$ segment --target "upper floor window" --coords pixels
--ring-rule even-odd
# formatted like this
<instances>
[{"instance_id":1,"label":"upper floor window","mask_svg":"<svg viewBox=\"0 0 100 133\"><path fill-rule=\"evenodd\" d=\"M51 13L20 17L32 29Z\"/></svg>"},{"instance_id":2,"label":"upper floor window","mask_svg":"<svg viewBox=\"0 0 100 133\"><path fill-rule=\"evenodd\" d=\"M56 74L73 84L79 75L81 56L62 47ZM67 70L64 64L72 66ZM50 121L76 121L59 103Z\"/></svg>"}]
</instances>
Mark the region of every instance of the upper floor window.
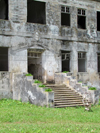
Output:
<instances>
[{"instance_id":1,"label":"upper floor window","mask_svg":"<svg viewBox=\"0 0 100 133\"><path fill-rule=\"evenodd\" d=\"M33 0L27 0L27 22L35 23L46 24L46 20L45 9L45 2L41 2Z\"/></svg>"},{"instance_id":2,"label":"upper floor window","mask_svg":"<svg viewBox=\"0 0 100 133\"><path fill-rule=\"evenodd\" d=\"M0 19L3 19L8 20L8 0L0 0Z\"/></svg>"},{"instance_id":3,"label":"upper floor window","mask_svg":"<svg viewBox=\"0 0 100 133\"><path fill-rule=\"evenodd\" d=\"M61 9L61 25L70 26L70 7L68 7L62 6Z\"/></svg>"},{"instance_id":4,"label":"upper floor window","mask_svg":"<svg viewBox=\"0 0 100 133\"><path fill-rule=\"evenodd\" d=\"M82 29L86 29L86 10L82 9L78 9L77 12L77 24L78 28Z\"/></svg>"},{"instance_id":5,"label":"upper floor window","mask_svg":"<svg viewBox=\"0 0 100 133\"><path fill-rule=\"evenodd\" d=\"M97 31L100 31L100 12L97 11Z\"/></svg>"}]
</instances>

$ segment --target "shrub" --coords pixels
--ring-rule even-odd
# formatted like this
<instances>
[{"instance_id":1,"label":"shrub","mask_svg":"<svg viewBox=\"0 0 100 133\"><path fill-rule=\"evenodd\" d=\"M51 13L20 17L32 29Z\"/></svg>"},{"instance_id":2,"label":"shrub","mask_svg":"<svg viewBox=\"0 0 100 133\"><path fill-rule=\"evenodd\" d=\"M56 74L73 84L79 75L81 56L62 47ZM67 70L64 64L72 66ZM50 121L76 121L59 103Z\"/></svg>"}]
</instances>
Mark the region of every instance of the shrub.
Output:
<instances>
[{"instance_id":1,"label":"shrub","mask_svg":"<svg viewBox=\"0 0 100 133\"><path fill-rule=\"evenodd\" d=\"M70 71L63 71L63 73L68 73Z\"/></svg>"},{"instance_id":2,"label":"shrub","mask_svg":"<svg viewBox=\"0 0 100 133\"><path fill-rule=\"evenodd\" d=\"M40 85L38 86L40 87L44 87L46 86L42 84Z\"/></svg>"},{"instance_id":3,"label":"shrub","mask_svg":"<svg viewBox=\"0 0 100 133\"><path fill-rule=\"evenodd\" d=\"M24 76L33 76L33 75L29 73Z\"/></svg>"},{"instance_id":4,"label":"shrub","mask_svg":"<svg viewBox=\"0 0 100 133\"><path fill-rule=\"evenodd\" d=\"M90 87L89 90L97 90L96 87Z\"/></svg>"},{"instance_id":5,"label":"shrub","mask_svg":"<svg viewBox=\"0 0 100 133\"><path fill-rule=\"evenodd\" d=\"M41 81L37 80L35 80L34 83L41 83Z\"/></svg>"},{"instance_id":6,"label":"shrub","mask_svg":"<svg viewBox=\"0 0 100 133\"><path fill-rule=\"evenodd\" d=\"M46 92L51 92L53 90L50 88L45 89Z\"/></svg>"}]
</instances>

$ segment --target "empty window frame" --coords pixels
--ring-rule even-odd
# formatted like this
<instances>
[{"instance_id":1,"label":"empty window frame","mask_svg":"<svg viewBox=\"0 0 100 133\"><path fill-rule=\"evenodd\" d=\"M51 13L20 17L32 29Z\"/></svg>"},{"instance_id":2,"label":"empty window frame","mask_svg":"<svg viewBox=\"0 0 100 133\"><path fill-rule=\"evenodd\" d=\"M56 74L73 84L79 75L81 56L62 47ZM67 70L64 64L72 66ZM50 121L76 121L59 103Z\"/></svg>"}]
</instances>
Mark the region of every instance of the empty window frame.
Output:
<instances>
[{"instance_id":1,"label":"empty window frame","mask_svg":"<svg viewBox=\"0 0 100 133\"><path fill-rule=\"evenodd\" d=\"M78 28L82 29L86 29L86 10L82 9L78 9L77 12L77 24Z\"/></svg>"},{"instance_id":2,"label":"empty window frame","mask_svg":"<svg viewBox=\"0 0 100 133\"><path fill-rule=\"evenodd\" d=\"M84 52L79 52L78 55L78 72L86 72L86 53Z\"/></svg>"},{"instance_id":3,"label":"empty window frame","mask_svg":"<svg viewBox=\"0 0 100 133\"><path fill-rule=\"evenodd\" d=\"M0 71L8 71L8 48L2 47L0 47Z\"/></svg>"},{"instance_id":4,"label":"empty window frame","mask_svg":"<svg viewBox=\"0 0 100 133\"><path fill-rule=\"evenodd\" d=\"M8 20L8 0L0 0L0 19Z\"/></svg>"},{"instance_id":5,"label":"empty window frame","mask_svg":"<svg viewBox=\"0 0 100 133\"><path fill-rule=\"evenodd\" d=\"M61 6L61 25L68 26L70 26L70 7Z\"/></svg>"},{"instance_id":6,"label":"empty window frame","mask_svg":"<svg viewBox=\"0 0 100 133\"><path fill-rule=\"evenodd\" d=\"M35 23L46 24L46 20L45 7L45 2L41 2L33 0L27 0L27 22Z\"/></svg>"},{"instance_id":7,"label":"empty window frame","mask_svg":"<svg viewBox=\"0 0 100 133\"><path fill-rule=\"evenodd\" d=\"M98 59L98 72L100 72L100 54L99 52L97 57L98 57L97 61Z\"/></svg>"},{"instance_id":8,"label":"empty window frame","mask_svg":"<svg viewBox=\"0 0 100 133\"><path fill-rule=\"evenodd\" d=\"M70 52L68 51L62 51L62 72L65 71L70 71Z\"/></svg>"},{"instance_id":9,"label":"empty window frame","mask_svg":"<svg viewBox=\"0 0 100 133\"><path fill-rule=\"evenodd\" d=\"M100 31L100 12L97 11L97 31Z\"/></svg>"}]
</instances>

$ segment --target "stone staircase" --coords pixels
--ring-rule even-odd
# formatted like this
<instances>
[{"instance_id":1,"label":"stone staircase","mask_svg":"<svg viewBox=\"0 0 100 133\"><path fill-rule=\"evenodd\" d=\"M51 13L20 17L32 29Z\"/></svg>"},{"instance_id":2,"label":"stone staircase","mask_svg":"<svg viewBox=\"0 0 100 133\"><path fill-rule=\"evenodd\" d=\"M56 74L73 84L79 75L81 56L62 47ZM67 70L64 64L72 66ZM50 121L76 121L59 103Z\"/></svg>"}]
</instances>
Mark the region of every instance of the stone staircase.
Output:
<instances>
[{"instance_id":1,"label":"stone staircase","mask_svg":"<svg viewBox=\"0 0 100 133\"><path fill-rule=\"evenodd\" d=\"M67 107L83 106L84 106L83 102L83 98L82 95L81 95L77 92L75 92L75 90L67 86L62 84L60 85L53 84L51 85L47 85L45 86L51 88L54 92L54 107L60 108ZM86 99L85 102L87 102Z\"/></svg>"}]
</instances>

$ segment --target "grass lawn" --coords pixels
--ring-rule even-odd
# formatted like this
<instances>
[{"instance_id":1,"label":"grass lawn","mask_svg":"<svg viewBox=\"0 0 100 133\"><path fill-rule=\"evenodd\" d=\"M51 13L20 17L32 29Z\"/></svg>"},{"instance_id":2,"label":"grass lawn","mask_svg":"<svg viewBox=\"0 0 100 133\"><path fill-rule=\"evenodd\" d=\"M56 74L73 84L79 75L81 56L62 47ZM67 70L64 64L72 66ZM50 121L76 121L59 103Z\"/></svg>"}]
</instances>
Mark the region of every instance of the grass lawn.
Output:
<instances>
[{"instance_id":1,"label":"grass lawn","mask_svg":"<svg viewBox=\"0 0 100 133\"><path fill-rule=\"evenodd\" d=\"M100 105L95 105L97 106L92 107L93 112L90 112L84 111L84 107L74 108L49 108L36 106L28 103L21 103L20 101L8 100L4 99L6 100L0 100L0 133L100 133Z\"/></svg>"}]
</instances>

